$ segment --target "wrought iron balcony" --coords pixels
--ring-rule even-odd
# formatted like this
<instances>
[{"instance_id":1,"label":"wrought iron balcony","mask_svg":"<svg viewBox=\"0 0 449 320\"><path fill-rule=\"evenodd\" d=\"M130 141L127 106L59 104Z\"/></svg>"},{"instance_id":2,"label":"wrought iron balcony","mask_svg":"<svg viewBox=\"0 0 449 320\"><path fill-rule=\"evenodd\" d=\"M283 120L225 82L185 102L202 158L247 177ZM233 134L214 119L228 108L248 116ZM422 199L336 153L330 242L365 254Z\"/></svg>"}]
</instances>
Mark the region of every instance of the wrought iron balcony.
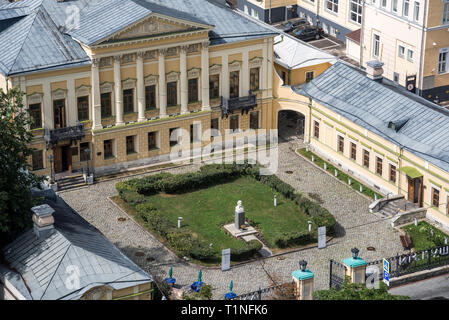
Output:
<instances>
[{"instance_id":1,"label":"wrought iron balcony","mask_svg":"<svg viewBox=\"0 0 449 320\"><path fill-rule=\"evenodd\" d=\"M250 91L248 96L232 98L227 99L221 96L222 115L226 115L226 116L231 113L235 110L242 110L242 115L245 110L247 112L257 106L257 96Z\"/></svg>"},{"instance_id":2,"label":"wrought iron balcony","mask_svg":"<svg viewBox=\"0 0 449 320\"><path fill-rule=\"evenodd\" d=\"M50 145L54 145L63 140L80 140L85 136L84 129L84 124L78 124L78 125L67 127L59 128L51 130L47 128L44 129L44 139L47 143L47 147Z\"/></svg>"}]
</instances>

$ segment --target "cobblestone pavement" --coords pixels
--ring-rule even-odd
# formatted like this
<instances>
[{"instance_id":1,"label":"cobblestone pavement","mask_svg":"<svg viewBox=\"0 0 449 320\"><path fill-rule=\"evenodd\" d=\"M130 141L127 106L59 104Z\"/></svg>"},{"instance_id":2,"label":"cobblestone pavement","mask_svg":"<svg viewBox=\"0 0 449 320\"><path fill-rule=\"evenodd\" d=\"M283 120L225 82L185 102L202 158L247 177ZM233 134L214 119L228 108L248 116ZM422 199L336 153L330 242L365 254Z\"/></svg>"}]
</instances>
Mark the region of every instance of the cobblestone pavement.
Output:
<instances>
[{"instance_id":1,"label":"cobblestone pavement","mask_svg":"<svg viewBox=\"0 0 449 320\"><path fill-rule=\"evenodd\" d=\"M359 255L368 261L392 256L403 251L399 240L399 236L387 222L368 212L370 201L312 165L294 153L294 149L301 145L300 140L296 138L279 144L279 165L278 176L301 192L319 194L323 206L333 213L338 222L338 235L323 249L314 248L283 255L283 261L275 257L234 267L226 272L216 269L202 268L203 281L213 286L213 299L222 299L233 279L234 292L241 294L270 286L273 280L277 283L291 281L291 272L299 268L298 261L304 259L308 262L308 268L315 273L315 289L327 289L329 276L329 259L339 260L351 256L350 249L356 247L360 249ZM96 227L121 250L140 266L154 275L165 277L170 267L173 266L173 274L179 285L189 285L196 280L200 267L187 264L170 252L148 232L129 219L123 222L117 220L125 215L106 198L116 195L115 183L124 179L103 182L84 188L63 192L59 195L82 216ZM173 173L187 172L198 169L198 165L167 170ZM140 258L134 254L140 250L146 254ZM368 246L376 247L376 251L366 251ZM286 171L294 171L288 175Z\"/></svg>"}]
</instances>

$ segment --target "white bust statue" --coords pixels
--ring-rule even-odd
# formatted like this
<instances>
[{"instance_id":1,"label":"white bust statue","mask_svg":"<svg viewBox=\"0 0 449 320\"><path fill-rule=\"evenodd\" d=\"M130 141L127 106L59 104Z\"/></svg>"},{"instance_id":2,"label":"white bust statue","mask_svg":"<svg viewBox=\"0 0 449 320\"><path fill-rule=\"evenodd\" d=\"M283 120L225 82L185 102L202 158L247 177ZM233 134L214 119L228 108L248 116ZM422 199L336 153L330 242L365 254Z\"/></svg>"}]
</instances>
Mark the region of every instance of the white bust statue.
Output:
<instances>
[{"instance_id":1,"label":"white bust statue","mask_svg":"<svg viewBox=\"0 0 449 320\"><path fill-rule=\"evenodd\" d=\"M237 213L244 212L244 209L242 205L242 201L240 200L238 200L237 205L235 208L235 212Z\"/></svg>"}]
</instances>

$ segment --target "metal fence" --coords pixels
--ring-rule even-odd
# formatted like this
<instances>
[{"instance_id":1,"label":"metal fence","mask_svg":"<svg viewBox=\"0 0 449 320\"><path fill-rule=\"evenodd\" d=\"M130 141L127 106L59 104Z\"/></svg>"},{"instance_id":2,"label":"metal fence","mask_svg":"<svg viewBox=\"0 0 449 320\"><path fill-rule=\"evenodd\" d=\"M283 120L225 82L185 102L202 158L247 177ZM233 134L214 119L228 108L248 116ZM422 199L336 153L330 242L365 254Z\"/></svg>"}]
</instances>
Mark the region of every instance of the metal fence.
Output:
<instances>
[{"instance_id":1,"label":"metal fence","mask_svg":"<svg viewBox=\"0 0 449 320\"><path fill-rule=\"evenodd\" d=\"M342 287L345 276L346 270L346 266L336 261L331 259L330 262L330 271L329 286L330 288L334 288L338 290Z\"/></svg>"},{"instance_id":2,"label":"metal fence","mask_svg":"<svg viewBox=\"0 0 449 320\"><path fill-rule=\"evenodd\" d=\"M280 299L284 300L290 298L292 299L296 297L294 290L296 283L294 281L272 286L263 289L259 288L259 290L240 295L233 298L229 300L275 300Z\"/></svg>"}]
</instances>

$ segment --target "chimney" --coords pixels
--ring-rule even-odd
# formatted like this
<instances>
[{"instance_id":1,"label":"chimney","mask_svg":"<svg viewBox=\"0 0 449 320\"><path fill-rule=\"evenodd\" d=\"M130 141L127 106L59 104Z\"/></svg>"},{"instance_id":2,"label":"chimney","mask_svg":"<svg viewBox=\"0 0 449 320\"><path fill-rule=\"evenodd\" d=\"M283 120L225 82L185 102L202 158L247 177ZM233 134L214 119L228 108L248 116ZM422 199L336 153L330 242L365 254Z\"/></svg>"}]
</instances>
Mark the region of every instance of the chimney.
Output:
<instances>
[{"instance_id":1,"label":"chimney","mask_svg":"<svg viewBox=\"0 0 449 320\"><path fill-rule=\"evenodd\" d=\"M382 66L385 64L377 60L372 60L374 61L369 61L367 62L366 73L367 77L377 82L381 83L383 78L383 70Z\"/></svg>"},{"instance_id":2,"label":"chimney","mask_svg":"<svg viewBox=\"0 0 449 320\"><path fill-rule=\"evenodd\" d=\"M54 228L54 222L53 213L56 211L47 204L42 205L31 208L32 214L33 212L32 219L34 224L33 228L34 232L38 238L44 237L51 233Z\"/></svg>"}]
</instances>

